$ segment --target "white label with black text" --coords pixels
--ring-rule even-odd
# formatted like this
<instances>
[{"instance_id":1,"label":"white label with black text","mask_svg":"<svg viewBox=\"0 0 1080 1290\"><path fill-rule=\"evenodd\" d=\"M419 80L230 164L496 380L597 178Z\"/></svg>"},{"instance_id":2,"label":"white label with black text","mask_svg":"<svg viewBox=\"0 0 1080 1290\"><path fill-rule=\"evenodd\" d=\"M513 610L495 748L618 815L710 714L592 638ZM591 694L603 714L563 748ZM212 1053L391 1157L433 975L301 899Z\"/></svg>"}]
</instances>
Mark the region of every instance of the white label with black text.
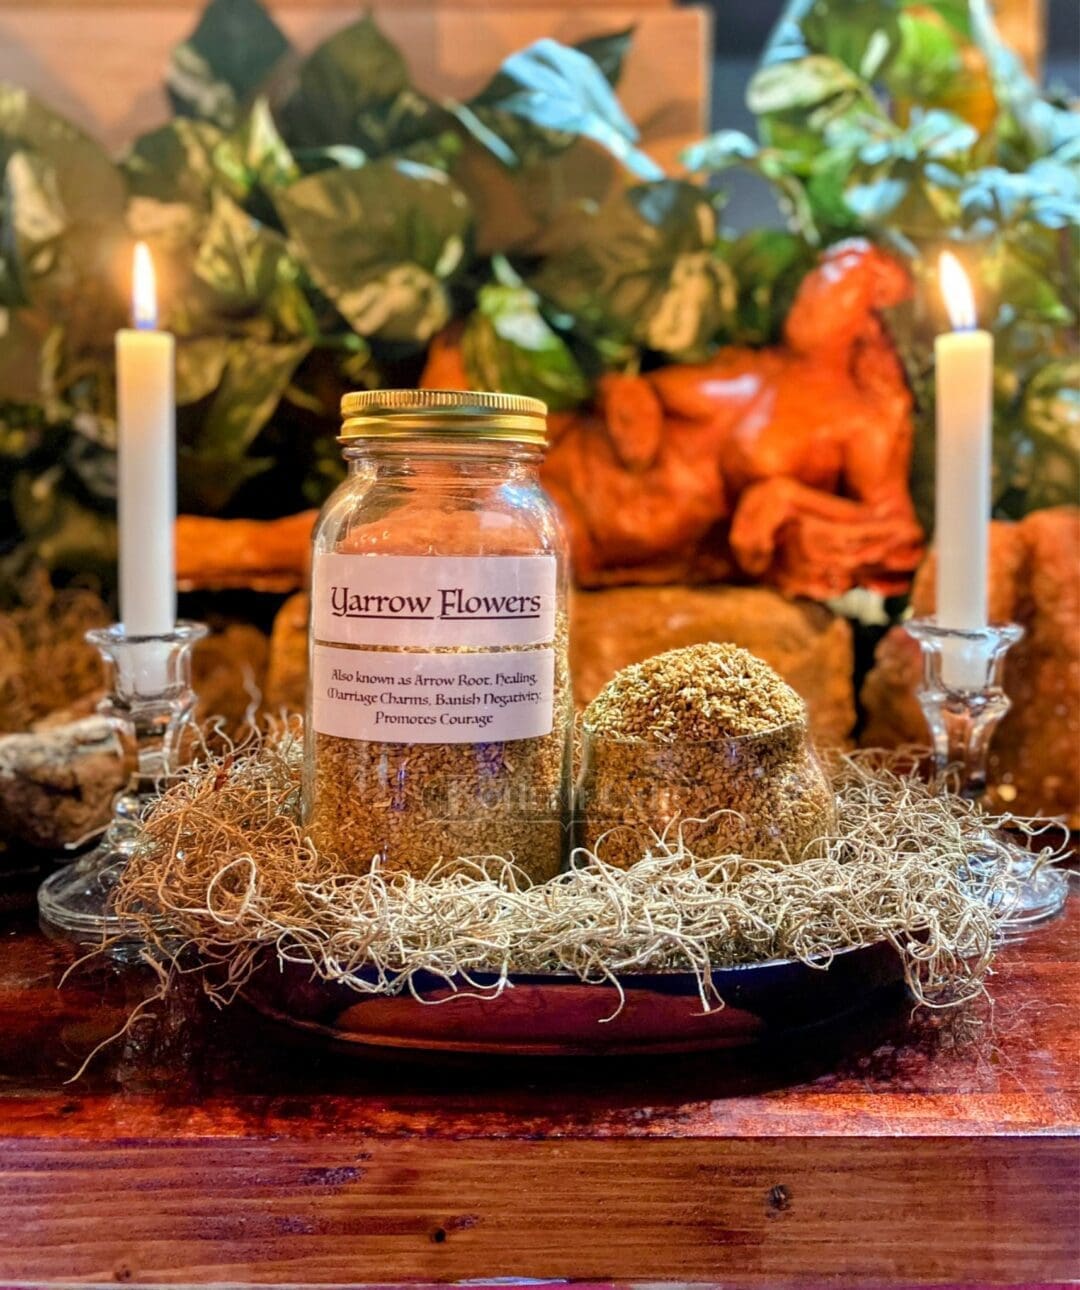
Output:
<instances>
[{"instance_id":1,"label":"white label with black text","mask_svg":"<svg viewBox=\"0 0 1080 1290\"><path fill-rule=\"evenodd\" d=\"M313 571L313 630L318 643L415 647L461 646L498 647L551 643L555 635L556 565L553 555L456 557L326 553L315 556Z\"/></svg>"},{"instance_id":2,"label":"white label with black text","mask_svg":"<svg viewBox=\"0 0 1080 1290\"><path fill-rule=\"evenodd\" d=\"M340 648L316 643L312 654L313 722L315 730L325 735L379 742L428 743L477 743L541 737L553 729L554 651L550 649L512 650L488 654L469 654L377 651Z\"/></svg>"}]
</instances>

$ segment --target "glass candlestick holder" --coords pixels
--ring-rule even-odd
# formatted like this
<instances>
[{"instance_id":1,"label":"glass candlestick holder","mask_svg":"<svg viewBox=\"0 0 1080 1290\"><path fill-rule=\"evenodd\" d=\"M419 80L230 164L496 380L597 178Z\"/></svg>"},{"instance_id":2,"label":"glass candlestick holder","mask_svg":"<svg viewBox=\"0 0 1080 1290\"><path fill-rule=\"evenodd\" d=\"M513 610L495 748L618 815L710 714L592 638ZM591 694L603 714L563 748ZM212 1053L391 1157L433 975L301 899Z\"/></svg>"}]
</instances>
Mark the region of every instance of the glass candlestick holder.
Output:
<instances>
[{"instance_id":1,"label":"glass candlestick holder","mask_svg":"<svg viewBox=\"0 0 1080 1290\"><path fill-rule=\"evenodd\" d=\"M944 792L949 774L957 776L959 794L969 801L981 801L986 794L988 757L993 735L1011 705L1001 683L1006 652L1024 635L1021 625L1009 623L974 629L945 628L931 618L908 621L906 629L922 648L923 678L917 696L931 734L936 777ZM1068 893L1068 876L1059 869L1041 864L1036 854L997 831L987 834L986 863L995 865L1006 859L1012 894L998 927L1003 939L1013 939L1060 913ZM979 855L971 856L972 868L978 869Z\"/></svg>"},{"instance_id":2,"label":"glass candlestick holder","mask_svg":"<svg viewBox=\"0 0 1080 1290\"><path fill-rule=\"evenodd\" d=\"M186 761L195 697L191 684L191 648L209 632L203 624L181 621L170 632L152 636L128 637L122 624L89 631L86 638L99 649L108 667L109 689L98 710L112 721L124 752L129 781L114 801L112 819L97 847L45 879L38 891L39 914L44 928L88 944L129 937L131 929L109 909L114 888L138 840L138 819L159 785Z\"/></svg>"}]
</instances>

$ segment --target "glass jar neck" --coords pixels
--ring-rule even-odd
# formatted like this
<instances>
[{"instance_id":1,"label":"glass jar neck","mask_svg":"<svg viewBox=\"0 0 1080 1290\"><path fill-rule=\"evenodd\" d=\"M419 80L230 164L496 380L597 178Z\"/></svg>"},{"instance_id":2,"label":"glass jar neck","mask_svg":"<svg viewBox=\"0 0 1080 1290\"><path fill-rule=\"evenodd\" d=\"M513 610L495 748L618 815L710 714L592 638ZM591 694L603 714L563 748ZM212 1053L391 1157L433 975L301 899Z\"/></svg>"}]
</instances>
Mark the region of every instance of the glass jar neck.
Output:
<instances>
[{"instance_id":1,"label":"glass jar neck","mask_svg":"<svg viewBox=\"0 0 1080 1290\"><path fill-rule=\"evenodd\" d=\"M342 451L351 475L371 473L382 475L484 474L508 477L521 477L536 473L543 458L543 447L510 440L480 440L451 442L438 438L411 438L394 440L361 439L344 442Z\"/></svg>"}]
</instances>

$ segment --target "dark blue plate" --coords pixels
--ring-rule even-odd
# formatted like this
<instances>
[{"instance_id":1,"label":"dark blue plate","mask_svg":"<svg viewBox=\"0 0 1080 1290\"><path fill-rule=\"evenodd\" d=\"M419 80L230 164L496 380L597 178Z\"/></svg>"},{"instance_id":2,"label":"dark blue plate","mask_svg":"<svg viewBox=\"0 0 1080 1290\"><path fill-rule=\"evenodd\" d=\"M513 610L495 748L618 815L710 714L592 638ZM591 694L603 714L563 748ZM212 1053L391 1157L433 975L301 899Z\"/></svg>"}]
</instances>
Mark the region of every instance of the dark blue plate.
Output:
<instances>
[{"instance_id":1,"label":"dark blue plate","mask_svg":"<svg viewBox=\"0 0 1080 1290\"><path fill-rule=\"evenodd\" d=\"M501 993L481 996L464 982L423 974L414 979L415 994L369 995L339 983L321 981L302 965L267 963L244 989L245 997L263 1013L333 1041L337 1047L414 1049L421 1051L543 1056L618 1055L695 1051L749 1045L796 1029L831 1021L865 1006L874 995L903 981L903 962L891 943L885 941L838 952L825 967L786 960L715 970L711 978L725 1005L703 1008L696 977L688 972L629 973L618 978L622 993L611 982L585 983L565 974L515 976ZM494 974L476 974L475 983L492 991L498 982Z\"/></svg>"}]
</instances>

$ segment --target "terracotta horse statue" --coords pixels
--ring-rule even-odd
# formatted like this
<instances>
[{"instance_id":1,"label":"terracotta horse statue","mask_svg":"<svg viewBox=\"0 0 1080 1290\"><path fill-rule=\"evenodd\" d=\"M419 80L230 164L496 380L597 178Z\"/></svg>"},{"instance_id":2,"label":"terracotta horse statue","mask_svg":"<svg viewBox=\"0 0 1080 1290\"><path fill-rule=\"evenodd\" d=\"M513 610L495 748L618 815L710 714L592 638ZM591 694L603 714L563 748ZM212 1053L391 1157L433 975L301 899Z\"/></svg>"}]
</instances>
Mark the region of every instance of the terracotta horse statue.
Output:
<instances>
[{"instance_id":1,"label":"terracotta horse statue","mask_svg":"<svg viewBox=\"0 0 1080 1290\"><path fill-rule=\"evenodd\" d=\"M880 318L880 310L904 300L911 288L906 272L893 259L862 241L833 246L803 281L785 324L782 344L768 348L725 347L703 364L667 366L643 375L610 375L600 380L594 407L551 416L551 446L543 470L544 483L559 503L571 535L575 576L580 585L713 580L770 583L785 592L824 599L860 585L890 593L905 590L922 553L923 538L907 488L913 437L912 401L898 356ZM454 332L436 338L422 382L427 387L467 388L469 379Z\"/></svg>"}]
</instances>

